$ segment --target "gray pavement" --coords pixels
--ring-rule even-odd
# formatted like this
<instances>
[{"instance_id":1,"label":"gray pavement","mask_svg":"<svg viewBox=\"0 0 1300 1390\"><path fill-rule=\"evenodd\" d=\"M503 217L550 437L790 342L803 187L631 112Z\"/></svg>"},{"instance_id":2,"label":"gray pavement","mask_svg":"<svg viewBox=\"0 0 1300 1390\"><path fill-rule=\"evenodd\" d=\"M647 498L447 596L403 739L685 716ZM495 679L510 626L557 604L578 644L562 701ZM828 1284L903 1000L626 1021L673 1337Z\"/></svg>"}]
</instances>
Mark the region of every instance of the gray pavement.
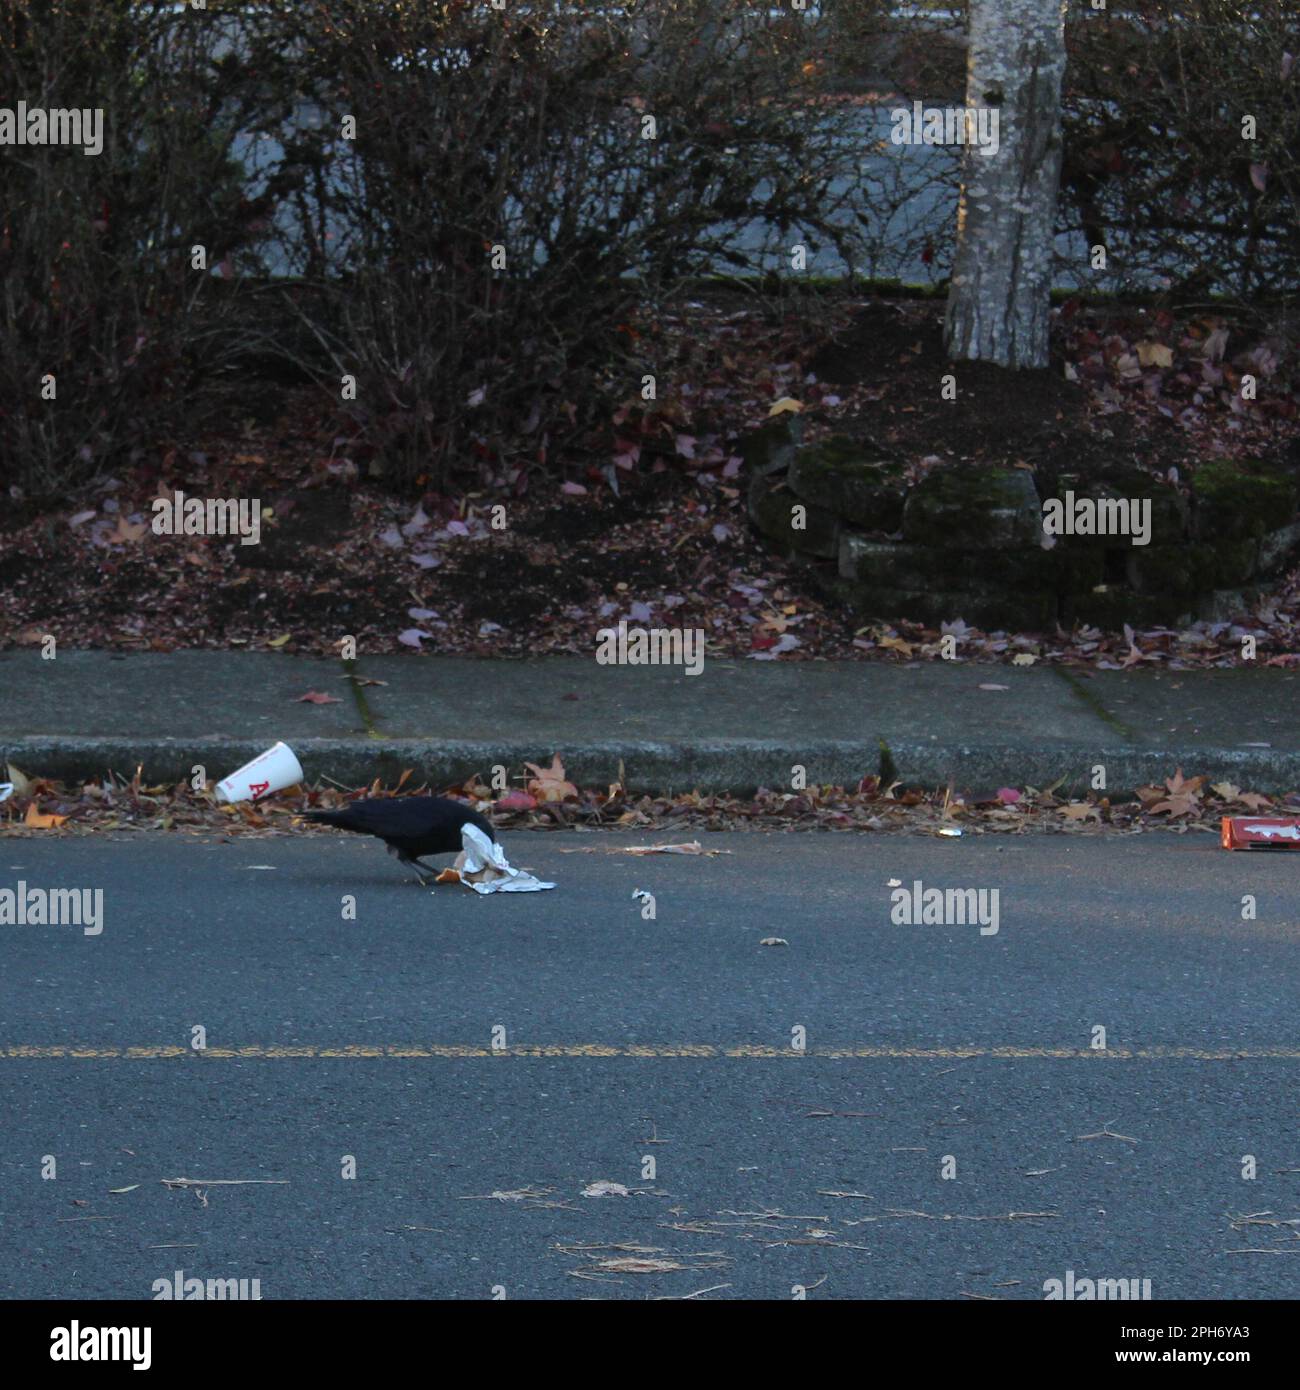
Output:
<instances>
[{"instance_id":1,"label":"gray pavement","mask_svg":"<svg viewBox=\"0 0 1300 1390\"><path fill-rule=\"evenodd\" d=\"M1083 787L1094 764L1105 764L1109 791L1126 791L1182 768L1268 792L1300 787L1300 673L1278 669L1100 672L945 663L890 666L873 663L707 661L698 678L671 667L602 666L581 656L493 662L417 655L363 658L357 671L386 685L364 687L361 707L340 663L315 658L199 651L125 656L100 652L66 652L47 662L33 651L0 652L0 759L49 776L78 777L143 765L150 779L186 778L197 762L219 777L281 738L293 746L311 780L323 775L356 786L412 768L433 784L449 784L501 762L512 768L559 753L578 782L606 784L623 765L633 791L750 790L759 785L789 786L793 764L805 766L810 782L849 784L878 767L878 739L888 741L904 780L927 785L1047 785L1065 775L1068 787ZM309 689L338 696L339 704L297 703Z\"/></svg>"},{"instance_id":2,"label":"gray pavement","mask_svg":"<svg viewBox=\"0 0 1300 1390\"><path fill-rule=\"evenodd\" d=\"M821 1283L809 1297L1040 1298L1049 1278L1151 1278L1154 1298L1295 1298L1300 1280L1292 1222L1300 1218L1299 1027L1300 881L1293 856L1229 856L1207 836L934 838L836 833L708 835L716 859L605 854L637 837L537 832L506 837L511 858L559 884L553 893L495 898L407 883L377 843L324 834L220 842L153 835L0 839L0 886L101 886L105 929L91 938L72 927L0 926L0 1296L147 1298L159 1277L260 1278L262 1297L488 1298L497 1285L511 1298L791 1297L794 1286ZM891 922L891 881L999 890L998 930ZM673 1269L619 1270L630 1246L648 1246ZM622 1184L629 1195L581 1196L600 1181ZM634 889L655 894L656 919L643 919ZM206 1179L203 1197L162 1178ZM1242 921L1242 894L1255 895L1257 919ZM57 1179L41 1180L43 1155L56 1157ZM194 1027L206 1028L207 1052L190 1049Z\"/></svg>"}]
</instances>

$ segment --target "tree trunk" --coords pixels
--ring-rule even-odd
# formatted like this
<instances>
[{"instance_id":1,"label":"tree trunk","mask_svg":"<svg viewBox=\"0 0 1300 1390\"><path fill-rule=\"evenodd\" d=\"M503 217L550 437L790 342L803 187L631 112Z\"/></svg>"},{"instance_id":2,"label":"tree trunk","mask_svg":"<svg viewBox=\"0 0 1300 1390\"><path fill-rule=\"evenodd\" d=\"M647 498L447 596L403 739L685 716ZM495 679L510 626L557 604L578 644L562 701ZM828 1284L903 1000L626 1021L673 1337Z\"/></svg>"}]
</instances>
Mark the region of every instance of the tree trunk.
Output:
<instances>
[{"instance_id":1,"label":"tree trunk","mask_svg":"<svg viewBox=\"0 0 1300 1390\"><path fill-rule=\"evenodd\" d=\"M1045 367L1048 362L1048 319L1055 220L1062 154L1060 97L1066 58L1064 36L1066 0L971 0L966 106L998 109L998 152L987 156L973 143L966 146L958 218L958 241L947 305L945 343L951 358L987 361L1012 368Z\"/></svg>"}]
</instances>

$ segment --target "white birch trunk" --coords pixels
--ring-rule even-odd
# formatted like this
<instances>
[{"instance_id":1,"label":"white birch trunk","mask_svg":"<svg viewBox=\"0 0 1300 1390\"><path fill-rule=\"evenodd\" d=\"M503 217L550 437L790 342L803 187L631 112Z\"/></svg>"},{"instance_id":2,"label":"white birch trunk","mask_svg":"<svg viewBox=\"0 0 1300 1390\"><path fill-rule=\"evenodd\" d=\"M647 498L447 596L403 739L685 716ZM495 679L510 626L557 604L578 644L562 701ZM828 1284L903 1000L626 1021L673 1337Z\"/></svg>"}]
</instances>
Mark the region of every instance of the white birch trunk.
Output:
<instances>
[{"instance_id":1,"label":"white birch trunk","mask_svg":"<svg viewBox=\"0 0 1300 1390\"><path fill-rule=\"evenodd\" d=\"M971 0L967 87L967 108L998 107L998 152L988 157L971 144L965 151L958 219L958 240L947 304L945 342L951 358L987 361L1013 368L1044 367L1048 362L1048 323L1054 231L1062 152L1060 97L1066 58L1064 39L1066 0Z\"/></svg>"}]
</instances>

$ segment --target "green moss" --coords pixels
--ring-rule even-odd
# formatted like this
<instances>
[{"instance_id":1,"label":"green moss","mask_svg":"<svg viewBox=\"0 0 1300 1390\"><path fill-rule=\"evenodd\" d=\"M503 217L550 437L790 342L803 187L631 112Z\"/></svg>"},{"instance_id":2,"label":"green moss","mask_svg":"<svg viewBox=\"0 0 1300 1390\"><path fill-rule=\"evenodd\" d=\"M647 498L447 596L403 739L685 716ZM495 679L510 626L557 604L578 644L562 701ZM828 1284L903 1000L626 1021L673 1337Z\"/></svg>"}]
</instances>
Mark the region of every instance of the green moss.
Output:
<instances>
[{"instance_id":1,"label":"green moss","mask_svg":"<svg viewBox=\"0 0 1300 1390\"><path fill-rule=\"evenodd\" d=\"M838 555L839 523L834 514L801 502L787 487L773 489L765 479L756 476L751 480L748 503L751 521L764 536L776 543L782 554L797 552L830 560ZM802 507L805 526L801 529L795 528L795 506Z\"/></svg>"},{"instance_id":2,"label":"green moss","mask_svg":"<svg viewBox=\"0 0 1300 1390\"><path fill-rule=\"evenodd\" d=\"M769 474L789 467L802 436L802 424L796 414L785 413L770 420L758 429L743 437L739 444L739 452L745 460L751 476Z\"/></svg>"},{"instance_id":3,"label":"green moss","mask_svg":"<svg viewBox=\"0 0 1300 1390\"><path fill-rule=\"evenodd\" d=\"M1134 547L1126 553L1127 578L1134 589L1145 595L1182 599L1215 586L1215 557L1204 549L1183 544L1175 546L1156 546Z\"/></svg>"},{"instance_id":4,"label":"green moss","mask_svg":"<svg viewBox=\"0 0 1300 1390\"><path fill-rule=\"evenodd\" d=\"M1189 510L1187 499L1175 488L1139 468L1118 464L1107 465L1103 477L1085 482L1075 475L1063 474L1059 479L1056 495L1064 504L1067 493L1073 493L1076 499L1150 501L1150 545L1170 545L1180 543L1188 529ZM1065 536L1058 538L1059 542L1073 548L1111 548L1117 543L1114 535L1098 536Z\"/></svg>"},{"instance_id":5,"label":"green moss","mask_svg":"<svg viewBox=\"0 0 1300 1390\"><path fill-rule=\"evenodd\" d=\"M791 466L790 485L802 500L831 511L845 521L873 530L893 532L901 525L905 490L903 465L868 442L837 436L799 450Z\"/></svg>"},{"instance_id":6,"label":"green moss","mask_svg":"<svg viewBox=\"0 0 1300 1390\"><path fill-rule=\"evenodd\" d=\"M986 595L1026 588L1055 593L1062 567L1056 553L1034 547L984 552L973 558L971 551L872 541L849 535L841 545L841 576L871 585L905 589L928 589Z\"/></svg>"},{"instance_id":7,"label":"green moss","mask_svg":"<svg viewBox=\"0 0 1300 1390\"><path fill-rule=\"evenodd\" d=\"M1198 534L1205 539L1260 539L1267 531L1290 522L1297 508L1297 485L1294 477L1281 467L1256 460L1237 461L1220 459L1204 461L1197 466L1193 484L1196 497Z\"/></svg>"},{"instance_id":8,"label":"green moss","mask_svg":"<svg viewBox=\"0 0 1300 1390\"><path fill-rule=\"evenodd\" d=\"M1193 605L1188 599L1136 593L1125 585L1109 585L1100 587L1087 594L1073 595L1066 605L1066 620L1088 623L1111 631L1118 631L1126 623L1135 628L1170 625L1191 614Z\"/></svg>"},{"instance_id":9,"label":"green moss","mask_svg":"<svg viewBox=\"0 0 1300 1390\"><path fill-rule=\"evenodd\" d=\"M1089 592L1104 581L1104 554L1100 548L1073 548L1058 541L1057 546L1050 552L1057 560L1060 592L1066 596Z\"/></svg>"},{"instance_id":10,"label":"green moss","mask_svg":"<svg viewBox=\"0 0 1300 1390\"><path fill-rule=\"evenodd\" d=\"M947 592L935 589L917 590L842 580L832 584L833 591L864 619L909 619L933 625L960 618L969 623L995 630L1035 630L1050 627L1055 623L1057 608L1055 595L1014 592L980 595L962 592Z\"/></svg>"},{"instance_id":11,"label":"green moss","mask_svg":"<svg viewBox=\"0 0 1300 1390\"><path fill-rule=\"evenodd\" d=\"M908 494L902 526L907 541L939 547L986 549L1018 544L1036 544L1041 534L1041 505L1030 474L1021 469L949 468L931 473Z\"/></svg>"},{"instance_id":12,"label":"green moss","mask_svg":"<svg viewBox=\"0 0 1300 1390\"><path fill-rule=\"evenodd\" d=\"M1259 565L1260 549L1259 543L1253 539L1222 539L1201 541L1197 548L1203 552L1208 573L1208 588L1230 587L1242 584L1254 576Z\"/></svg>"}]
</instances>

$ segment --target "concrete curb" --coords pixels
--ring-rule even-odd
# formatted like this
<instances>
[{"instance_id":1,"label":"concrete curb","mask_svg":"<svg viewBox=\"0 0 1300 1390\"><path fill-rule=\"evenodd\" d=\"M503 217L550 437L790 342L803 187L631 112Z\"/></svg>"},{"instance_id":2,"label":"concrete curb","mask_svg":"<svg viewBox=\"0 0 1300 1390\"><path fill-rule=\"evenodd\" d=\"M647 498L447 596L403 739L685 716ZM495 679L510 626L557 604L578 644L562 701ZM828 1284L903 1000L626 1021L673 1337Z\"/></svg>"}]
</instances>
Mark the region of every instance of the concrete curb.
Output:
<instances>
[{"instance_id":1,"label":"concrete curb","mask_svg":"<svg viewBox=\"0 0 1300 1390\"><path fill-rule=\"evenodd\" d=\"M634 793L730 792L745 795L759 786L789 789L794 766L804 767L808 785L837 784L850 787L879 768L880 752L875 741L686 740L669 742L631 739L591 741L558 749L527 742L382 738L295 738L290 741L310 782L326 776L351 788L367 785L377 777L392 785L408 767L416 781L439 787L460 782L475 772L488 780L494 765L504 764L511 777L522 772L524 760L545 763L559 750L569 778L580 785L603 786L617 779L621 762L627 787ZM953 780L958 787L986 791L1002 786L1045 787L1064 777L1060 790L1081 793L1090 788L1094 765L1105 766L1107 794L1128 794L1138 785L1161 782L1180 766L1186 774L1228 780L1247 789L1275 794L1300 788L1300 752L1197 746L1155 748L1126 745L972 743L946 745L931 741L889 745L901 779L910 784L937 788ZM213 783L266 749L266 741L215 737L188 739L41 736L12 738L0 744L0 764L11 762L28 772L67 781L89 780L113 771L130 778L140 766L148 784L189 780L198 764Z\"/></svg>"}]
</instances>

